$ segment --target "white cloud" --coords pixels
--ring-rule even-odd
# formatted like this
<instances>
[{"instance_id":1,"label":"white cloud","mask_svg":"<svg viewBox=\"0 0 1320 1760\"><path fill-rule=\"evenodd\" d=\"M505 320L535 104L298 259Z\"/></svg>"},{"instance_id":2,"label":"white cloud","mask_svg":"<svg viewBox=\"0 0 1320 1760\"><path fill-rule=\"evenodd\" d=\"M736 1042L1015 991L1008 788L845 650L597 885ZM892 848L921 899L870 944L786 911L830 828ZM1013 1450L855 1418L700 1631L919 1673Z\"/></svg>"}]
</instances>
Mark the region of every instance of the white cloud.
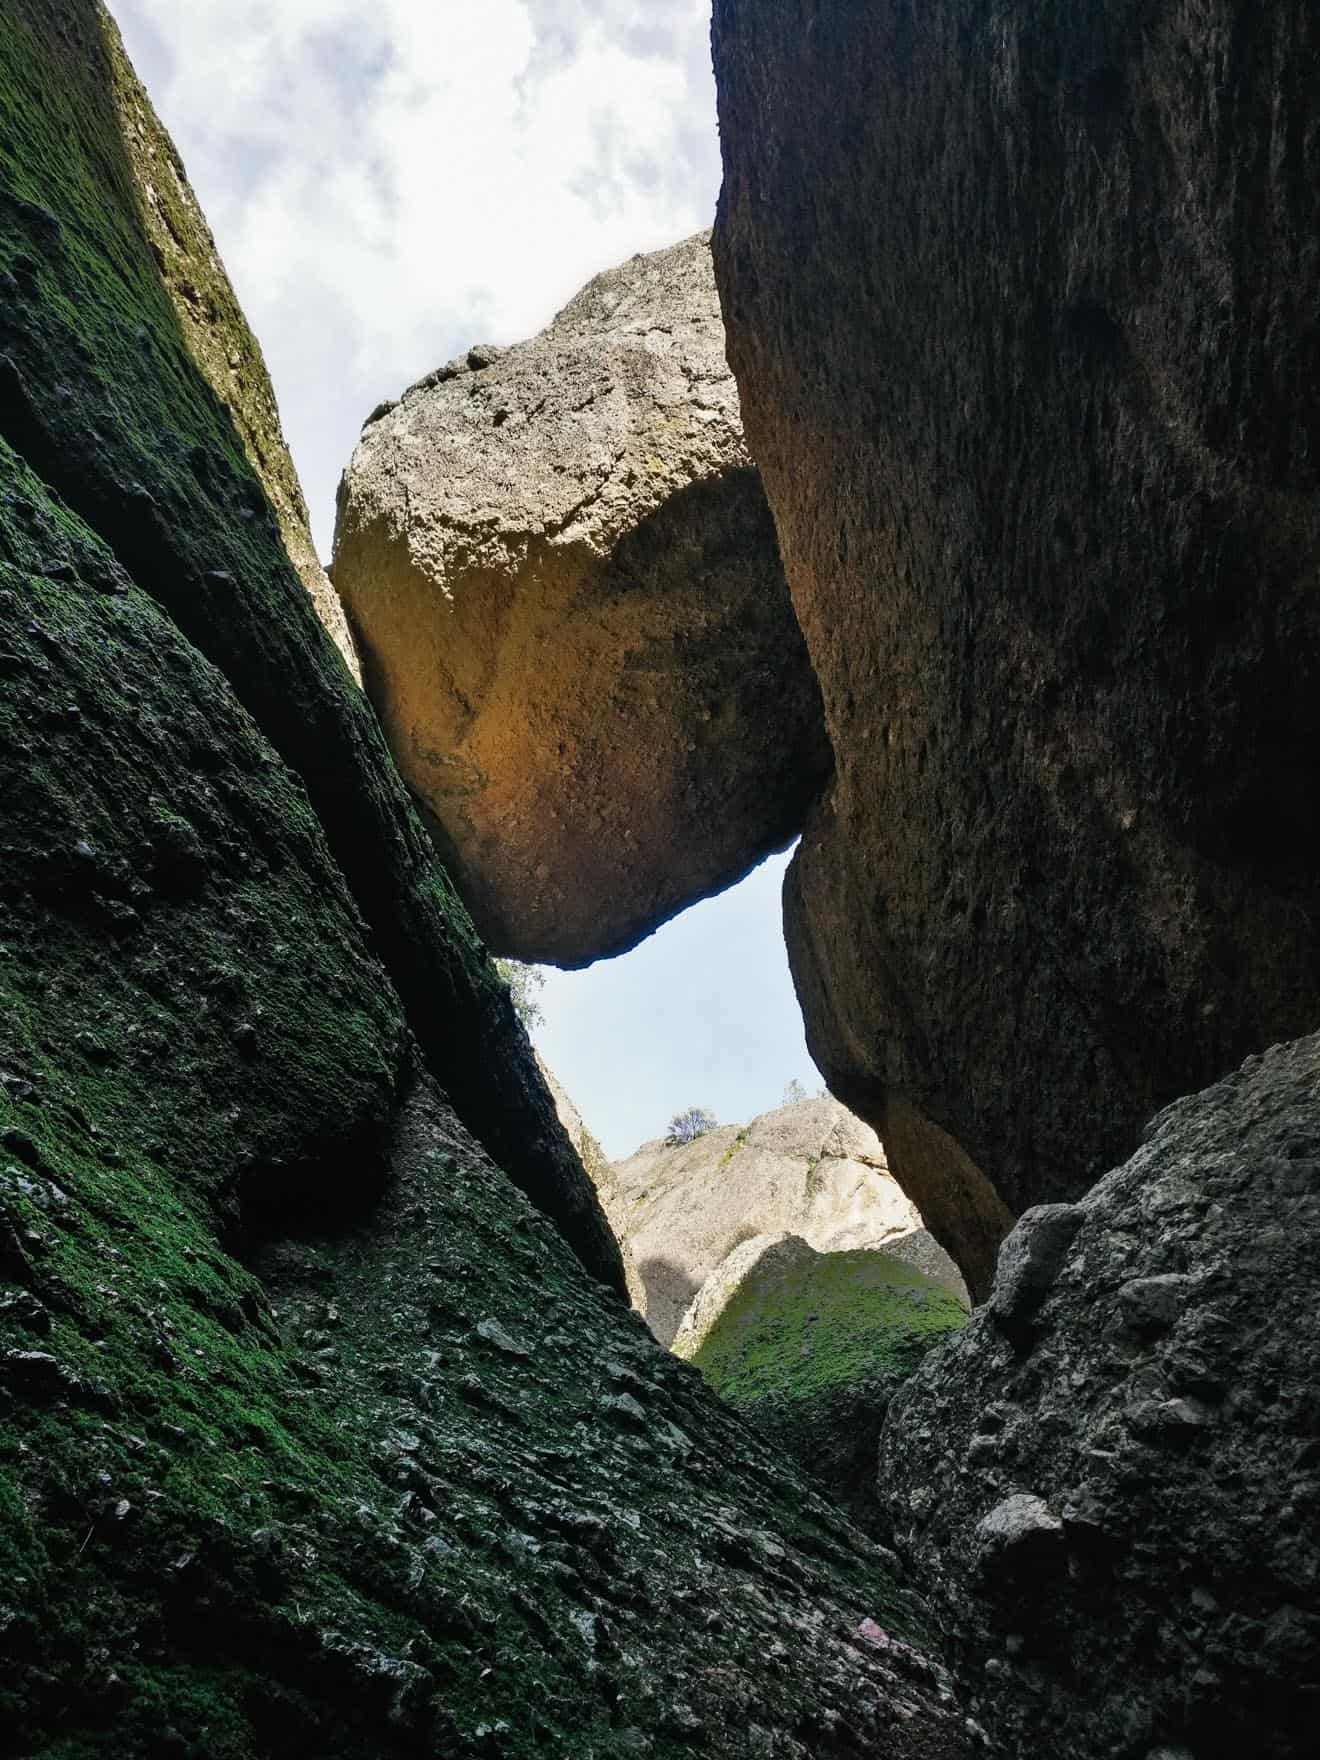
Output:
<instances>
[{"instance_id":1,"label":"white cloud","mask_svg":"<svg viewBox=\"0 0 1320 1760\"><path fill-rule=\"evenodd\" d=\"M369 407L474 340L509 341L538 329L588 276L636 251L665 245L710 222L719 181L708 46L708 0L249 0L111 0L128 46L180 150L268 362L323 549L328 542L334 485Z\"/></svg>"}]
</instances>

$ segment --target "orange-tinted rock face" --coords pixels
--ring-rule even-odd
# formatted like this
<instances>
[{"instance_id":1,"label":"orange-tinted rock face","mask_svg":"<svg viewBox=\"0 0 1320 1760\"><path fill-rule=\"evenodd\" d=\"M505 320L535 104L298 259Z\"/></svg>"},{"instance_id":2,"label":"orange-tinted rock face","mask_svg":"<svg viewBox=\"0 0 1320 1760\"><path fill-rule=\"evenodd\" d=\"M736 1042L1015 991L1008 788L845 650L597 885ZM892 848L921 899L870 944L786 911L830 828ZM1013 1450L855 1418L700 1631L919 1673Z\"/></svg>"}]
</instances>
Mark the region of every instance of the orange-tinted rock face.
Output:
<instances>
[{"instance_id":1,"label":"orange-tinted rock face","mask_svg":"<svg viewBox=\"0 0 1320 1760\"><path fill-rule=\"evenodd\" d=\"M1007 1209L1074 1194L1132 1146L1141 1122L1174 1095L1213 1080L1248 1052L1313 1026L1320 1008L1316 848L1320 739L1320 429L1316 396L1320 199L1316 12L1299 0L1267 8L1221 0L1140 10L1092 0L1060 6L742 4L717 0L714 35L726 177L714 253L749 441L773 509L795 606L822 690L838 779L810 821L790 885L789 941L813 1050L836 1093L879 1126L894 1170L980 1289ZM928 1153L938 1127L957 1142L946 1165Z\"/></svg>"},{"instance_id":2,"label":"orange-tinted rock face","mask_svg":"<svg viewBox=\"0 0 1320 1760\"><path fill-rule=\"evenodd\" d=\"M705 236L598 276L538 338L508 350L481 350L433 375L368 424L343 484L334 576L362 642L368 684L398 761L484 935L497 952L573 965L624 949L691 900L719 890L796 833L829 768L819 697L784 583L771 517L744 443L731 374Z\"/></svg>"}]
</instances>

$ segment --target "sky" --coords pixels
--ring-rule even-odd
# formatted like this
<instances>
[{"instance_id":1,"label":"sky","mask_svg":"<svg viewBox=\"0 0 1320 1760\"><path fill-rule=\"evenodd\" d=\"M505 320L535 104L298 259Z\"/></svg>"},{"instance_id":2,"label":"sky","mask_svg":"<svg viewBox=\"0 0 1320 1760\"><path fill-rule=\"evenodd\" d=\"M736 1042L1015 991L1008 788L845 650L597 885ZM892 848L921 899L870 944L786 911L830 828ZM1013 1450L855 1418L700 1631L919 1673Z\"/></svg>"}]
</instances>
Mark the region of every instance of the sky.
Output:
<instances>
[{"instance_id":1,"label":"sky","mask_svg":"<svg viewBox=\"0 0 1320 1760\"><path fill-rule=\"evenodd\" d=\"M634 253L669 245L712 223L720 175L707 0L108 0L138 71L181 154L248 319L264 350L323 558L329 556L336 485L370 409L475 342L512 342L539 330L592 275ZM725 896L693 908L622 959L546 978L537 1045L613 1158L662 1133L674 1111L701 1104L731 1123L779 1104L790 1079L816 1090L783 947L778 891L786 858L775 858Z\"/></svg>"}]
</instances>

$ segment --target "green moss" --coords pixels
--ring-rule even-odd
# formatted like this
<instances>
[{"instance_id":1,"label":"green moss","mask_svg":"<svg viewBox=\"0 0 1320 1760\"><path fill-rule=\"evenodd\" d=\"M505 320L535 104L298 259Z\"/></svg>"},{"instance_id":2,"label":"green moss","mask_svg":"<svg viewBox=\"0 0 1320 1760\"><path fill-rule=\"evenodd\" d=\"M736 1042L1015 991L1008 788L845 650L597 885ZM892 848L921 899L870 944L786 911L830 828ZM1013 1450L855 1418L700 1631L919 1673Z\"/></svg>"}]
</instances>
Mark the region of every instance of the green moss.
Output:
<instances>
[{"instance_id":1,"label":"green moss","mask_svg":"<svg viewBox=\"0 0 1320 1760\"><path fill-rule=\"evenodd\" d=\"M262 732L300 778L426 1059L472 1127L563 1230L592 1270L623 1293L622 1265L589 1181L564 1137L512 1005L395 772L374 715L318 621L248 455L262 449L261 397L227 408L195 357L200 331L183 329L154 232L165 209L184 233L185 256L207 254L196 206L167 195L147 223L153 162L164 143L98 0L12 0L0 44L0 435L108 547L125 570L225 677ZM234 308L226 318L217 305L217 323L250 379L252 340Z\"/></svg>"},{"instance_id":2,"label":"green moss","mask_svg":"<svg viewBox=\"0 0 1320 1760\"><path fill-rule=\"evenodd\" d=\"M959 1301L916 1269L877 1250L816 1254L797 1241L766 1251L690 1356L712 1387L863 1514L870 1510L876 1441L890 1396L934 1344L967 1320Z\"/></svg>"}]
</instances>

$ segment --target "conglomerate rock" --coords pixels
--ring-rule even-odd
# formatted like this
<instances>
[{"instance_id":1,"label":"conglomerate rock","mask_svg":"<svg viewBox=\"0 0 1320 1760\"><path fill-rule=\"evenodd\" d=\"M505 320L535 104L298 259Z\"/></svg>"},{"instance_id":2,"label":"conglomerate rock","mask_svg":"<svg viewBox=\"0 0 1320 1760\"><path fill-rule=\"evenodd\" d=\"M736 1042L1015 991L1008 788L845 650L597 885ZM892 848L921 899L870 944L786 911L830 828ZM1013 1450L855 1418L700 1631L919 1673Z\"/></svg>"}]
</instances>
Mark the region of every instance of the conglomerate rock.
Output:
<instances>
[{"instance_id":1,"label":"conglomerate rock","mask_svg":"<svg viewBox=\"0 0 1320 1760\"><path fill-rule=\"evenodd\" d=\"M1177 1755L1185 1760L1300 1760L1314 1753L1320 1706L1320 1313L1320 1037L1272 1048L1208 1091L1169 1107L1153 1121L1143 1147L1077 1204L1029 1211L1003 1248L992 1301L931 1357L893 1401L882 1436L878 1486L898 1549L930 1594L969 1695L1004 1760L1040 1752L1086 1760Z\"/></svg>"},{"instance_id":2,"label":"conglomerate rock","mask_svg":"<svg viewBox=\"0 0 1320 1760\"><path fill-rule=\"evenodd\" d=\"M1144 1118L1272 1041L1312 1030L1320 1010L1320 625L1319 403L1320 15L1309 0L1122 1L842 0L715 0L714 43L725 173L714 254L749 444L773 510L793 599L823 695L838 780L809 823L788 884L787 934L811 1048L833 1091L880 1129L891 1167L981 1296L1011 1212L1077 1195L1132 1146Z\"/></svg>"},{"instance_id":3,"label":"conglomerate rock","mask_svg":"<svg viewBox=\"0 0 1320 1760\"><path fill-rule=\"evenodd\" d=\"M469 1127L565 1233L590 1269L623 1293L623 1270L589 1182L565 1137L514 1010L395 773L374 714L347 674L292 566L251 456L276 444L273 409L262 404L256 349L231 303L204 226L179 184L168 190L158 164L172 156L124 59L117 32L98 0L4 0L0 53L0 436L112 552L127 574L220 672L280 756L299 777L367 927L368 944L397 991L424 1057ZM213 349L228 340L246 363L236 403L215 390ZM185 322L179 313L181 267L196 258L208 319ZM162 214L180 231L179 260L154 243Z\"/></svg>"},{"instance_id":4,"label":"conglomerate rock","mask_svg":"<svg viewBox=\"0 0 1320 1760\"><path fill-rule=\"evenodd\" d=\"M755 1237L796 1236L820 1253L881 1246L908 1255L956 1296L966 1297L956 1268L922 1230L922 1219L887 1172L884 1152L873 1130L832 1098L800 1101L760 1116L746 1126L718 1126L684 1145L657 1138L610 1168L608 1181L597 1176L598 1190L615 1234L628 1250L644 1293L639 1308L658 1340L668 1345L710 1278L727 1288L737 1276L738 1266L728 1269L729 1256Z\"/></svg>"},{"instance_id":5,"label":"conglomerate rock","mask_svg":"<svg viewBox=\"0 0 1320 1760\"><path fill-rule=\"evenodd\" d=\"M705 234L598 275L537 338L505 350L482 348L430 375L368 421L342 485L333 574L363 651L366 688L379 709L399 768L421 804L478 926L495 951L572 966L626 948L690 901L722 889L795 834L829 770L818 692L790 606L764 493L746 452Z\"/></svg>"}]
</instances>

